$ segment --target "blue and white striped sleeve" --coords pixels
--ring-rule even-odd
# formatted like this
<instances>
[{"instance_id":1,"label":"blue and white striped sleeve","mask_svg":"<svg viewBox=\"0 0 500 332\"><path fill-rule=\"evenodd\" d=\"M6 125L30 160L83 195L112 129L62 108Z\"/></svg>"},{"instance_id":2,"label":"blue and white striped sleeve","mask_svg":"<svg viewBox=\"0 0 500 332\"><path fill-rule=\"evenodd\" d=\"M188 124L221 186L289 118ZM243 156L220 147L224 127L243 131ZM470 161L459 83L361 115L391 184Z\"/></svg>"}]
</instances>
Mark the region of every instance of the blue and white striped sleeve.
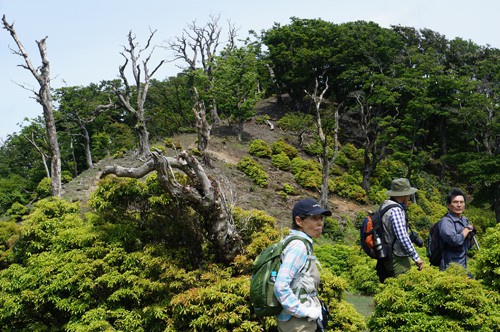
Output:
<instances>
[{"instance_id":1,"label":"blue and white striped sleeve","mask_svg":"<svg viewBox=\"0 0 500 332\"><path fill-rule=\"evenodd\" d=\"M412 243L407 231L405 220L404 211L399 208L392 208L391 211L391 216L393 228L397 239L399 240L403 247L411 258L415 262L420 258Z\"/></svg>"},{"instance_id":2,"label":"blue and white striped sleeve","mask_svg":"<svg viewBox=\"0 0 500 332\"><path fill-rule=\"evenodd\" d=\"M274 293L286 312L293 316L301 318L306 316L306 312L304 312L304 306L302 306L300 301L292 290L291 285L292 281L300 272L307 262L308 251L305 245L301 240L292 240L284 250L282 255L283 259L275 282Z\"/></svg>"}]
</instances>

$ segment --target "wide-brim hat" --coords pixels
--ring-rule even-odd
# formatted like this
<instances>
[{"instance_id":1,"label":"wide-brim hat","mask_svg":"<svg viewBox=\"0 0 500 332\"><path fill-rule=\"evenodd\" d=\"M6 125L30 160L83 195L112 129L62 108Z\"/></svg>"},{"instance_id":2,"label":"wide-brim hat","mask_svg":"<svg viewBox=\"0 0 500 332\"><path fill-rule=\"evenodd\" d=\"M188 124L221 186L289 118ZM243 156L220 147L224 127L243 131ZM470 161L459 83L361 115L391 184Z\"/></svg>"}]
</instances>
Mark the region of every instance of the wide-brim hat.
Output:
<instances>
[{"instance_id":1,"label":"wide-brim hat","mask_svg":"<svg viewBox=\"0 0 500 332\"><path fill-rule=\"evenodd\" d=\"M292 213L293 222L296 216L309 216L318 215L331 216L332 212L323 208L316 200L308 198L309 199L303 199L297 202L294 207Z\"/></svg>"},{"instance_id":2,"label":"wide-brim hat","mask_svg":"<svg viewBox=\"0 0 500 332\"><path fill-rule=\"evenodd\" d=\"M395 197L411 195L418 191L418 189L410 186L410 183L408 179L404 178L393 179L391 186L391 189L386 192L387 196Z\"/></svg>"}]
</instances>

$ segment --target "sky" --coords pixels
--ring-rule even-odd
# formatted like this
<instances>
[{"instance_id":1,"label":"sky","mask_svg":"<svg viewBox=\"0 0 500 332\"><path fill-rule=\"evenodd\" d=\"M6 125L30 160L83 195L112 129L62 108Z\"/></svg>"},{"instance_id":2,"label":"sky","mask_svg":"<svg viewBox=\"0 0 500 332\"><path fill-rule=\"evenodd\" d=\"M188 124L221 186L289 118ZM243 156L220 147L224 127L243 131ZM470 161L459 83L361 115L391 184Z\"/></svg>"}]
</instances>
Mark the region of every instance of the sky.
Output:
<instances>
[{"instance_id":1,"label":"sky","mask_svg":"<svg viewBox=\"0 0 500 332\"><path fill-rule=\"evenodd\" d=\"M12 23L34 66L39 67L41 63L36 42L46 37L47 52L51 70L51 87L82 86L118 78L118 68L124 60L120 53L127 41L127 35L131 30L136 36L136 41L144 46L151 30L157 30L153 40L156 45L163 45L182 35L182 31L194 22L203 27L212 17L219 17L219 25L225 29L229 20L238 30L238 36L245 39L250 29L258 32L272 28L275 22L287 26L292 16L304 19L320 19L337 24L361 20L374 22L385 28L395 25L430 29L443 35L448 39L460 38L470 40L479 45L500 48L500 1L496 0L270 0L239 1L235 0L193 0L187 1L169 0L0 0L0 15L5 15L8 23ZM39 89L37 83L29 71L19 66L24 60L11 52L17 47L10 35L2 26L0 33L0 144L11 134L19 132L25 119L32 119L43 115L42 107L34 99L33 90ZM151 68L163 58L168 61L153 77L162 80L179 72L181 63L172 62L172 54L163 48L157 48L154 53L158 58L151 62Z\"/></svg>"}]
</instances>

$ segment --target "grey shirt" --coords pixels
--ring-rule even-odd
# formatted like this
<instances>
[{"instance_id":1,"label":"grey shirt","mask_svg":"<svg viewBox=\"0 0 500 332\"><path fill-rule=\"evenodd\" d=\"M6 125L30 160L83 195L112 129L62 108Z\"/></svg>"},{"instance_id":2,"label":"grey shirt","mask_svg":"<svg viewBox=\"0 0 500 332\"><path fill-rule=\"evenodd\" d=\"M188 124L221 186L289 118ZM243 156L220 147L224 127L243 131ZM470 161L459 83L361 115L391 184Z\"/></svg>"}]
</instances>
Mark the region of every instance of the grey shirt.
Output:
<instances>
[{"instance_id":1,"label":"grey shirt","mask_svg":"<svg viewBox=\"0 0 500 332\"><path fill-rule=\"evenodd\" d=\"M471 242L469 238L465 239L462 233L465 227L469 225L468 219L464 216L459 218L448 212L441 220L439 224L439 230L443 248L442 251L443 253L440 265L440 270L446 269L450 263L454 262L459 264L465 268L467 268L467 253L471 246Z\"/></svg>"}]
</instances>

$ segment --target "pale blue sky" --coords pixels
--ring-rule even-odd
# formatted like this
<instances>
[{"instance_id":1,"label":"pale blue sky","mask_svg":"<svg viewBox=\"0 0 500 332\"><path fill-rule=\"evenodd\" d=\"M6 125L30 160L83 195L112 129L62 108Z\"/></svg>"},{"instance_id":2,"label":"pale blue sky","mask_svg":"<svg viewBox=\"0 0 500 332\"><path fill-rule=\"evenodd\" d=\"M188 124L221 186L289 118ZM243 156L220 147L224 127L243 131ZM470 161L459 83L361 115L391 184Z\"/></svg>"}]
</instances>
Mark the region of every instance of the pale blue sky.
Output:
<instances>
[{"instance_id":1,"label":"pale blue sky","mask_svg":"<svg viewBox=\"0 0 500 332\"><path fill-rule=\"evenodd\" d=\"M149 35L149 27L157 30L154 42L160 44L182 34L182 29L195 20L202 26L208 21L210 15L220 16L220 23L224 28L228 19L238 28L240 37L246 37L249 29L258 31L271 28L275 21L284 25L290 23L290 17L307 18L319 18L337 24L356 20L373 21L384 27L399 25L431 29L451 39L457 37L500 49L500 0L301 0L258 0L248 1L226 0L193 0L184 2L165 0L0 0L0 15L5 15L9 23L15 22L14 26L34 65L41 64L35 41L47 37L47 51L51 66L52 88L67 86L84 86L117 77L118 69L123 59L119 53L126 42L126 35L131 29L137 36L137 41L143 44ZM1 28L0 33L0 144L9 134L20 131L18 124L25 118L32 118L42 115L41 106L32 99L32 93L20 87L16 83L37 88L36 81L27 70L17 66L22 63L22 59L11 52L8 47L14 47L14 43L7 31ZM177 72L175 64L167 64L154 77L160 80ZM163 49L157 49L156 54L168 58L172 56Z\"/></svg>"}]
</instances>

